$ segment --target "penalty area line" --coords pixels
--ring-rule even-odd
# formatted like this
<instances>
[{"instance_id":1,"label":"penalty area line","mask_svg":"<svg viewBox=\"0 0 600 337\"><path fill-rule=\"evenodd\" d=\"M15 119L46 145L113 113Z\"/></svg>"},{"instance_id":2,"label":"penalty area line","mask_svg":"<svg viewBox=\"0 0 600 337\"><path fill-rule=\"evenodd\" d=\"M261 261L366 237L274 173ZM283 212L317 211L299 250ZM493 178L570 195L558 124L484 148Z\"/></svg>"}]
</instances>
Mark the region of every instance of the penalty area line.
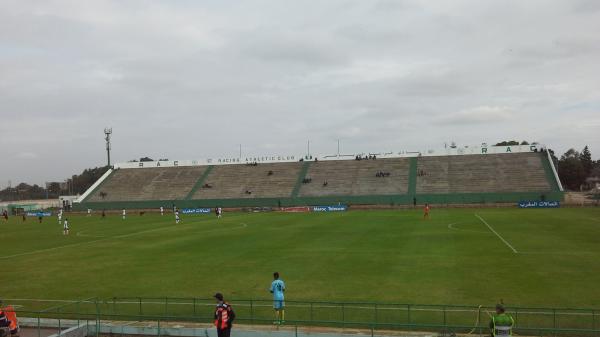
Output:
<instances>
[{"instance_id":1,"label":"penalty area line","mask_svg":"<svg viewBox=\"0 0 600 337\"><path fill-rule=\"evenodd\" d=\"M518 254L518 251L506 240L491 227L482 217L477 214L474 215L481 220L490 230L491 231L506 245L516 254Z\"/></svg>"}]
</instances>

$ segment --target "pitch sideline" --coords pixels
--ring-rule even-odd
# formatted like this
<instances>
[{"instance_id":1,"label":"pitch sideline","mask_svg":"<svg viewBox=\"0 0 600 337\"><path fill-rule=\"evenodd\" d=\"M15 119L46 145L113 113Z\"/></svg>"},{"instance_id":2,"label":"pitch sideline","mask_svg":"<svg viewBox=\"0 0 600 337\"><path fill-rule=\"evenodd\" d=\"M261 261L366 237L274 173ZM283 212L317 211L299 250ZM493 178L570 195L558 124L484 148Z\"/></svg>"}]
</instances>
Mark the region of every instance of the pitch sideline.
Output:
<instances>
[{"instance_id":1,"label":"pitch sideline","mask_svg":"<svg viewBox=\"0 0 600 337\"><path fill-rule=\"evenodd\" d=\"M481 220L490 230L491 231L516 254L518 254L518 251L506 240L491 227L482 217L477 214L474 215Z\"/></svg>"},{"instance_id":2,"label":"pitch sideline","mask_svg":"<svg viewBox=\"0 0 600 337\"><path fill-rule=\"evenodd\" d=\"M124 234L108 237L104 237L100 239L90 241L75 243L59 246L46 248L32 251L26 252L3 256L0 256L0 260L5 259L30 255L52 251L61 249L66 248L73 247L105 241L112 239L117 239L130 237L151 232L166 230L172 230L172 227L161 227L132 233ZM219 228L217 229L210 229L206 231L202 231L203 233L210 232L220 231L225 228ZM246 228L248 225L245 223L240 223L241 226L236 227L232 228L227 228L229 229Z\"/></svg>"}]
</instances>

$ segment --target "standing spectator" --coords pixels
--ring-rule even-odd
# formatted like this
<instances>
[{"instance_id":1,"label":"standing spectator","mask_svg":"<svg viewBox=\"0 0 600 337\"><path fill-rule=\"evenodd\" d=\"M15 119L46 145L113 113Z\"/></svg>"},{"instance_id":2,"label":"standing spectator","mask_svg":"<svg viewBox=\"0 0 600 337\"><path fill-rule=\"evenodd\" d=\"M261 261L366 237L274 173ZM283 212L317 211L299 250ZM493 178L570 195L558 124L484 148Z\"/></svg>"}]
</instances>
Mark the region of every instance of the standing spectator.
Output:
<instances>
[{"instance_id":1,"label":"standing spectator","mask_svg":"<svg viewBox=\"0 0 600 337\"><path fill-rule=\"evenodd\" d=\"M18 319L14 310L13 306L9 305L7 307L1 308L0 309L8 320L9 324L9 328L11 336L15 336L18 337L20 328L19 329ZM2 303L0 300L0 307L1 307Z\"/></svg>"},{"instance_id":2,"label":"standing spectator","mask_svg":"<svg viewBox=\"0 0 600 337\"><path fill-rule=\"evenodd\" d=\"M273 273L274 280L271 285L270 291L273 295L273 307L275 311L275 320L273 324L280 324L285 323L285 312L284 310L285 304L284 300L285 284L283 280L279 279L280 276L278 272Z\"/></svg>"},{"instance_id":3,"label":"standing spectator","mask_svg":"<svg viewBox=\"0 0 600 337\"><path fill-rule=\"evenodd\" d=\"M235 313L229 303L225 302L222 294L217 292L214 296L217 302L214 318L215 319L214 323L217 330L217 337L229 337L231 332L232 324L235 318Z\"/></svg>"},{"instance_id":4,"label":"standing spectator","mask_svg":"<svg viewBox=\"0 0 600 337\"><path fill-rule=\"evenodd\" d=\"M490 321L489 326L491 330L491 336L495 337L498 336L508 337L512 336L512 328L514 324L514 320L511 315L505 313L505 309L503 304L496 304L496 314L492 316Z\"/></svg>"},{"instance_id":5,"label":"standing spectator","mask_svg":"<svg viewBox=\"0 0 600 337\"><path fill-rule=\"evenodd\" d=\"M0 328L2 328L9 327L11 322L8 319L6 315L6 314L2 308L2 300L0 300Z\"/></svg>"}]
</instances>

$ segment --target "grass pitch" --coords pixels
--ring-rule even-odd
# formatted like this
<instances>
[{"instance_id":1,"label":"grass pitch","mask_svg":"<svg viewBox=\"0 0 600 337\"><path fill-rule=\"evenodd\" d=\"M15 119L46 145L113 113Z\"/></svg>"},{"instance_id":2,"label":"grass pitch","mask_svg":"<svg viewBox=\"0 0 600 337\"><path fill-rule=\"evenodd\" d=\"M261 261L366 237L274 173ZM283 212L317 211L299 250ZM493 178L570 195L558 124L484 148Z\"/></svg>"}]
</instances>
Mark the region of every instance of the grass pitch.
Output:
<instances>
[{"instance_id":1,"label":"grass pitch","mask_svg":"<svg viewBox=\"0 0 600 337\"><path fill-rule=\"evenodd\" d=\"M229 298L270 299L269 289L273 271L279 271L287 285L286 300L307 300L373 301L411 303L489 305L501 299L514 306L599 307L600 300L600 209L433 209L430 220L423 220L421 210L352 211L341 213L225 213L221 220L212 215L182 215L183 222L176 225L172 214L129 215L125 221L118 215L109 215L104 220L96 213L92 217L67 215L71 229L69 236L64 236L56 217L45 218L41 225L33 217L25 221L13 216L7 223L0 219L2 249L0 259L4 267L0 277L2 298L76 299L95 296L208 297L220 290Z\"/></svg>"}]
</instances>

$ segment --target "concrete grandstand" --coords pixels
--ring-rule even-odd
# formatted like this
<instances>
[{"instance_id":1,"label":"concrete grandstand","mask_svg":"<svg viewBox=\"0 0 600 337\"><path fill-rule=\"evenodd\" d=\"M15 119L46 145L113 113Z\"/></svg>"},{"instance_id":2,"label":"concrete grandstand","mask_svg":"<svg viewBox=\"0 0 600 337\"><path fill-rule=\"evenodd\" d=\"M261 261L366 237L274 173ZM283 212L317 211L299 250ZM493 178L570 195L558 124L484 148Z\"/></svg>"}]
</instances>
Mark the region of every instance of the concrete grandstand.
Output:
<instances>
[{"instance_id":1,"label":"concrete grandstand","mask_svg":"<svg viewBox=\"0 0 600 337\"><path fill-rule=\"evenodd\" d=\"M174 205L181 207L261 207L339 204L393 205L433 203L437 204L500 203L542 199L563 200L562 187L550 158L542 145L529 146L503 146L475 147L418 153L391 153L375 155L323 156L319 157L283 156L244 158L223 158L186 161L130 163L118 164L97 182L78 200L80 208L106 209L167 207Z\"/></svg>"}]
</instances>

